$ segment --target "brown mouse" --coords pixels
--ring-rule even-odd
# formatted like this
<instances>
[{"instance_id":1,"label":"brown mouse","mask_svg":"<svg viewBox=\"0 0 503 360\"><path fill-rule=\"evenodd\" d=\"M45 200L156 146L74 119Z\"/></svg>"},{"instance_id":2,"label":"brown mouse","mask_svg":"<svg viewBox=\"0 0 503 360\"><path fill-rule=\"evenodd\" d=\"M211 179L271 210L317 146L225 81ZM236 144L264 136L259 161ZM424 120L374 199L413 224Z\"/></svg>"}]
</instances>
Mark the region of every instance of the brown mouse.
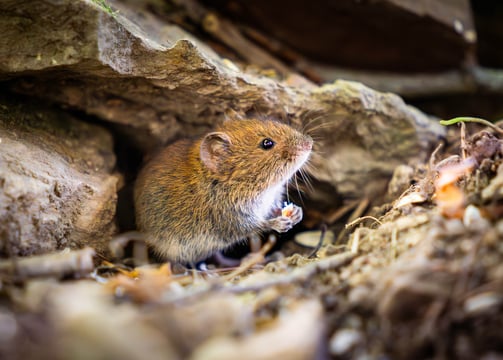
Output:
<instances>
[{"instance_id":1,"label":"brown mouse","mask_svg":"<svg viewBox=\"0 0 503 360\"><path fill-rule=\"evenodd\" d=\"M273 121L249 119L245 120L228 120L211 132L195 140L180 140L163 149L142 169L136 181L134 194L137 226L146 236L147 241L158 254L171 261L187 263L205 259L218 250L222 250L254 233L270 230L286 232L302 219L302 209L294 205L291 214L282 215L281 208L288 181L305 163L310 155L313 143L312 138L297 131L288 125Z\"/></svg>"}]
</instances>

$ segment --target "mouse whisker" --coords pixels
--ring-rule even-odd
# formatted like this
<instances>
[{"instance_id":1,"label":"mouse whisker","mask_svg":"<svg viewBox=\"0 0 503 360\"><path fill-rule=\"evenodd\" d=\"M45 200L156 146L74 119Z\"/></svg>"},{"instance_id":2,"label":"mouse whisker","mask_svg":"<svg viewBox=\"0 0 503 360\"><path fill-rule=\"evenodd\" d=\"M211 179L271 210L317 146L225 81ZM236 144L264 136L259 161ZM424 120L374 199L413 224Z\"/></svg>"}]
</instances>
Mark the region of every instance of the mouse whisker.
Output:
<instances>
[{"instance_id":1,"label":"mouse whisker","mask_svg":"<svg viewBox=\"0 0 503 360\"><path fill-rule=\"evenodd\" d=\"M299 175L302 179L302 183L306 186L307 192L312 193L314 192L314 188L311 181L309 174L303 169L300 170Z\"/></svg>"},{"instance_id":2,"label":"mouse whisker","mask_svg":"<svg viewBox=\"0 0 503 360\"><path fill-rule=\"evenodd\" d=\"M314 109L306 112L305 114L301 115L301 119L304 124L305 124L302 129L302 133L305 133L306 128L308 130L311 125L327 116L324 110L318 109ZM315 116L311 118L310 118L313 114ZM315 115L318 114L317 116Z\"/></svg>"},{"instance_id":3,"label":"mouse whisker","mask_svg":"<svg viewBox=\"0 0 503 360\"><path fill-rule=\"evenodd\" d=\"M285 185L286 190L285 191L286 195L286 199L287 203L290 203L290 199L288 189L289 189L288 182Z\"/></svg>"},{"instance_id":4,"label":"mouse whisker","mask_svg":"<svg viewBox=\"0 0 503 360\"><path fill-rule=\"evenodd\" d=\"M294 177L295 186L297 193L299 197L299 199L302 203L302 205L304 205L303 202L302 195L300 190L298 181L298 177L297 172Z\"/></svg>"}]
</instances>

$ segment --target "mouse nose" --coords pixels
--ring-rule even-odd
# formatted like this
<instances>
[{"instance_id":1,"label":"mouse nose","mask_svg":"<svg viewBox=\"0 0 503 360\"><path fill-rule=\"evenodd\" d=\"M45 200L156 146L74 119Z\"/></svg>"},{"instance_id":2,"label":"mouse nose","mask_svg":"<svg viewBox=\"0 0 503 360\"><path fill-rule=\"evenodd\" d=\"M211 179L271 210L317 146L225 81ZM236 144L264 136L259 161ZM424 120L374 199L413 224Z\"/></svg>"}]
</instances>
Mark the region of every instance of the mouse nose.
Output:
<instances>
[{"instance_id":1,"label":"mouse nose","mask_svg":"<svg viewBox=\"0 0 503 360\"><path fill-rule=\"evenodd\" d=\"M312 150L313 143L313 139L308 135L304 135L299 144L299 148L304 151L308 151Z\"/></svg>"}]
</instances>

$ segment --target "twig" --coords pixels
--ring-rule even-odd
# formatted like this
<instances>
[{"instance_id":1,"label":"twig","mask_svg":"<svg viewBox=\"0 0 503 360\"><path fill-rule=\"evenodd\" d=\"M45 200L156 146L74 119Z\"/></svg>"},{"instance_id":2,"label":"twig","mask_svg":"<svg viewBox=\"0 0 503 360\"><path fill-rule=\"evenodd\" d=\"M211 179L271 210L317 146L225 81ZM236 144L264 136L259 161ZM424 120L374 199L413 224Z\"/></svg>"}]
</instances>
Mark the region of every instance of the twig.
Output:
<instances>
[{"instance_id":1,"label":"twig","mask_svg":"<svg viewBox=\"0 0 503 360\"><path fill-rule=\"evenodd\" d=\"M348 212L356 207L362 202L358 200L355 200L337 209L334 213L330 215L326 218L326 222L329 224L333 224Z\"/></svg>"},{"instance_id":2,"label":"twig","mask_svg":"<svg viewBox=\"0 0 503 360\"><path fill-rule=\"evenodd\" d=\"M264 281L259 284L251 285L241 285L239 284L225 285L224 278L217 282L207 283L189 292L185 292L181 294L178 293L171 297L165 296L166 302L177 303L184 303L193 299L197 299L206 294L216 291L227 292L236 294L248 292L257 292L270 287L279 286L290 286L305 283L312 279L317 274L329 271L333 271L351 262L357 255L350 252L338 254L322 260L316 261L302 267L297 268L288 274L275 275L271 274L268 281Z\"/></svg>"},{"instance_id":3,"label":"twig","mask_svg":"<svg viewBox=\"0 0 503 360\"><path fill-rule=\"evenodd\" d=\"M357 228L359 229L356 229L353 235L352 243L351 244L351 253L353 254L357 254L359 249L360 238L360 234L361 228Z\"/></svg>"},{"instance_id":4,"label":"twig","mask_svg":"<svg viewBox=\"0 0 503 360\"><path fill-rule=\"evenodd\" d=\"M368 198L363 198L358 205L349 218L349 220L351 223L360 217L368 206L370 202ZM346 234L347 233L348 225L346 225L345 229L342 230L339 234L336 241L336 244L340 242Z\"/></svg>"},{"instance_id":5,"label":"twig","mask_svg":"<svg viewBox=\"0 0 503 360\"><path fill-rule=\"evenodd\" d=\"M264 68L273 68L284 76L292 72L288 67L279 60L246 38L236 26L231 22L209 10L198 2L193 0L177 0L178 3L184 6L190 19L196 23L201 25L203 29L217 39L240 55L244 59L251 64L255 64Z\"/></svg>"},{"instance_id":6,"label":"twig","mask_svg":"<svg viewBox=\"0 0 503 360\"><path fill-rule=\"evenodd\" d=\"M241 265L236 269L227 275L221 278L220 280L225 282L233 279L241 274L245 272L255 265L264 261L266 253L271 250L274 245L275 245L277 240L275 235L271 234L268 238L267 242L263 245L259 252L255 253L251 253L249 257L245 259Z\"/></svg>"},{"instance_id":7,"label":"twig","mask_svg":"<svg viewBox=\"0 0 503 360\"><path fill-rule=\"evenodd\" d=\"M327 228L326 224L323 224L321 227L321 232L319 240L317 245L313 250L308 257L309 259L314 258L317 253L320 249L322 245L326 234Z\"/></svg>"},{"instance_id":8,"label":"twig","mask_svg":"<svg viewBox=\"0 0 503 360\"><path fill-rule=\"evenodd\" d=\"M397 257L397 245L398 241L397 239L398 235L398 231L397 228L393 228L391 235L391 255L393 259L396 259Z\"/></svg>"},{"instance_id":9,"label":"twig","mask_svg":"<svg viewBox=\"0 0 503 360\"><path fill-rule=\"evenodd\" d=\"M432 170L433 172L435 168L436 158L443 145L441 142L435 149L432 153L430 157L429 162L428 173L431 174Z\"/></svg>"},{"instance_id":10,"label":"twig","mask_svg":"<svg viewBox=\"0 0 503 360\"><path fill-rule=\"evenodd\" d=\"M350 222L358 218L363 214L365 210L368 206L370 202L371 201L367 198L363 198L360 202L355 210L354 210L349 219Z\"/></svg>"},{"instance_id":11,"label":"twig","mask_svg":"<svg viewBox=\"0 0 503 360\"><path fill-rule=\"evenodd\" d=\"M368 86L382 91L391 92L412 98L445 94L472 94L478 90L482 92L501 94L503 93L503 71L491 69L475 66L461 70L448 71L439 73L401 74L386 72L379 72L367 70L354 70L347 68L328 66L312 63L311 66L324 80L347 79L364 83Z\"/></svg>"},{"instance_id":12,"label":"twig","mask_svg":"<svg viewBox=\"0 0 503 360\"><path fill-rule=\"evenodd\" d=\"M259 291L265 288L276 286L290 286L294 284L300 284L305 283L312 279L317 274L329 271L333 271L351 262L357 255L350 252L344 252L307 265L294 270L290 273L285 275L271 276L270 280L262 282L256 285L235 285L231 287L225 287L221 289L224 291L228 291L234 293L241 293L251 291Z\"/></svg>"},{"instance_id":13,"label":"twig","mask_svg":"<svg viewBox=\"0 0 503 360\"><path fill-rule=\"evenodd\" d=\"M462 156L462 158L464 161L467 157L467 151L466 132L466 126L464 122L461 122L460 137L460 144Z\"/></svg>"},{"instance_id":14,"label":"twig","mask_svg":"<svg viewBox=\"0 0 503 360\"><path fill-rule=\"evenodd\" d=\"M124 249L130 241L135 241L133 252L134 259L137 264L148 264L148 253L147 249L145 245L145 236L143 233L136 231L130 231L123 233L119 234L110 240L109 244L109 248L111 253L114 258L124 258Z\"/></svg>"},{"instance_id":15,"label":"twig","mask_svg":"<svg viewBox=\"0 0 503 360\"><path fill-rule=\"evenodd\" d=\"M360 223L365 220L370 219L374 220L376 222L380 225L382 225L382 222L381 222L376 218L372 216L362 216L364 217L360 217L349 223L345 225L346 230L347 229L352 227Z\"/></svg>"},{"instance_id":16,"label":"twig","mask_svg":"<svg viewBox=\"0 0 503 360\"><path fill-rule=\"evenodd\" d=\"M292 64L293 68L312 81L319 84L323 83L325 81L302 55L283 43L274 39L251 27L244 26L240 24L240 28L244 35L269 52L277 56L288 64Z\"/></svg>"},{"instance_id":17,"label":"twig","mask_svg":"<svg viewBox=\"0 0 503 360\"><path fill-rule=\"evenodd\" d=\"M17 263L14 269L11 260L4 260L0 261L0 274L3 276L11 276L16 279L20 278L43 277L61 277L73 274L78 275L83 275L91 272L94 268L93 257L95 253L94 249L90 248L85 248L81 250L69 251L63 251L58 253L22 258L17 258Z\"/></svg>"}]
</instances>

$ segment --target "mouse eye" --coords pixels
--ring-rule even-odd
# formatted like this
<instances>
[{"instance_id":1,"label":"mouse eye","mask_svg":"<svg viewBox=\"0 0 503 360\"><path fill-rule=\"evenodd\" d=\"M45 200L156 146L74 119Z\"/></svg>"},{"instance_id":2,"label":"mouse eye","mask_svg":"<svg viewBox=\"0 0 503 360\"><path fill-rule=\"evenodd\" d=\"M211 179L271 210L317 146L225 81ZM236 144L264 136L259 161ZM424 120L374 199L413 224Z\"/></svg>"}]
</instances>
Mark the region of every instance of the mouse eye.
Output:
<instances>
[{"instance_id":1,"label":"mouse eye","mask_svg":"<svg viewBox=\"0 0 503 360\"><path fill-rule=\"evenodd\" d=\"M268 138L264 138L266 139L263 139L260 145L262 149L267 150L268 150L274 147L275 143L272 139Z\"/></svg>"}]
</instances>

